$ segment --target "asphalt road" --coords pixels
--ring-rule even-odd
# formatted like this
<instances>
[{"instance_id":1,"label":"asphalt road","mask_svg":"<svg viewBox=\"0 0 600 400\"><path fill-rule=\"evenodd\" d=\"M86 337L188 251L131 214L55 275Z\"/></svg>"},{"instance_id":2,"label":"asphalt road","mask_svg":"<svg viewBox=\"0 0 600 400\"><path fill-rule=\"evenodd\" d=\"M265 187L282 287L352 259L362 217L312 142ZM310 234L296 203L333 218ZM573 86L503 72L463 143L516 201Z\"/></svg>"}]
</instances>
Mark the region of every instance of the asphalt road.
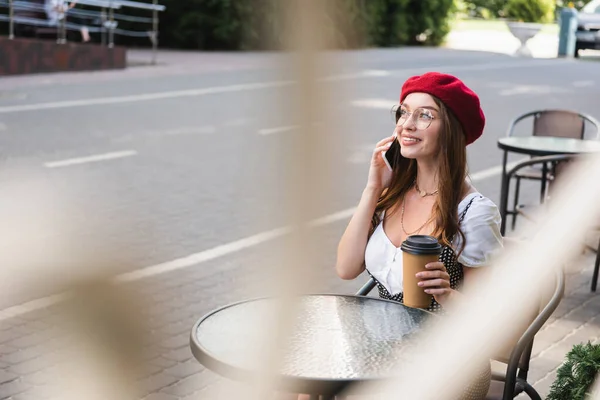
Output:
<instances>
[{"instance_id":1,"label":"asphalt road","mask_svg":"<svg viewBox=\"0 0 600 400\"><path fill-rule=\"evenodd\" d=\"M141 66L121 71L0 78L0 236L5 243L2 255L4 289L0 301L2 308L55 292L65 279L100 270L113 274L141 270L150 275L184 266L197 269L210 258L211 269L229 263L223 279L232 279L244 269L243 262L231 267L228 257L253 251L255 235L281 228L285 217L281 203L291 200L286 195L286 162L294 148L295 122L291 119L297 85L284 57L272 54L196 54L164 53L159 67ZM532 109L565 108L586 112L600 119L600 75L597 62L521 59L495 54L434 49L386 49L327 54L328 67L319 83L323 91L324 114L331 117L323 138L325 157L311 162L326 169L330 158L336 160L314 210L313 219L347 210L356 204L366 181L369 157L374 143L392 132L393 122L388 110L398 98L402 82L411 75L434 70L457 75L479 94L488 121L483 137L468 149L470 171L480 192L498 202L501 154L495 142L505 134L510 119ZM343 213L320 228L324 269L333 258L336 243L347 219ZM534 186L526 187L525 195L534 198ZM138 280L143 273L129 277Z\"/></svg>"}]
</instances>

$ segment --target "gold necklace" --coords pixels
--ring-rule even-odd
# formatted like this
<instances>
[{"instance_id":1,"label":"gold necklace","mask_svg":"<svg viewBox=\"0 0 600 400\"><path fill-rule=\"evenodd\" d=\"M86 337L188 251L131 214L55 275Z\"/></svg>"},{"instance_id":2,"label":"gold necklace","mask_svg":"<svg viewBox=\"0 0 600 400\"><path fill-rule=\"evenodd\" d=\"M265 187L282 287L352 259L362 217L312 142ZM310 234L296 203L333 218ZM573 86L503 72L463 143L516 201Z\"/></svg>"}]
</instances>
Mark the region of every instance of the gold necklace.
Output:
<instances>
[{"instance_id":1,"label":"gold necklace","mask_svg":"<svg viewBox=\"0 0 600 400\"><path fill-rule=\"evenodd\" d=\"M412 233L407 232L404 226L403 221L405 209L405 206L406 194L403 199L401 210L401 227L404 233L408 236L412 235L419 232L422 229L431 221L431 217L422 225L415 231L411 232Z\"/></svg>"},{"instance_id":2,"label":"gold necklace","mask_svg":"<svg viewBox=\"0 0 600 400\"><path fill-rule=\"evenodd\" d=\"M417 181L416 177L414 183L414 185L416 190L421 197L431 196L437 194L439 190L440 189L437 189L433 192L428 193L430 192L422 191L420 190Z\"/></svg>"}]
</instances>

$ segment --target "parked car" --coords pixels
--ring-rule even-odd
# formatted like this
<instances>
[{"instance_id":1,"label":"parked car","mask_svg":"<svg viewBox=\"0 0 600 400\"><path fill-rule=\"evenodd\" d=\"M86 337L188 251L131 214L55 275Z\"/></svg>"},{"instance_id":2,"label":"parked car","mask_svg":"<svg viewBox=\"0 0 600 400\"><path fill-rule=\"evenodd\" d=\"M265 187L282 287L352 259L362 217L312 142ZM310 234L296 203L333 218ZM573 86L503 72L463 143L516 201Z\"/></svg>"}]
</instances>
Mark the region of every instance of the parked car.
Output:
<instances>
[{"instance_id":1,"label":"parked car","mask_svg":"<svg viewBox=\"0 0 600 400\"><path fill-rule=\"evenodd\" d=\"M578 13L577 20L576 42L575 53L575 57L579 56L579 50L592 49L600 49L600 0L592 0Z\"/></svg>"}]
</instances>

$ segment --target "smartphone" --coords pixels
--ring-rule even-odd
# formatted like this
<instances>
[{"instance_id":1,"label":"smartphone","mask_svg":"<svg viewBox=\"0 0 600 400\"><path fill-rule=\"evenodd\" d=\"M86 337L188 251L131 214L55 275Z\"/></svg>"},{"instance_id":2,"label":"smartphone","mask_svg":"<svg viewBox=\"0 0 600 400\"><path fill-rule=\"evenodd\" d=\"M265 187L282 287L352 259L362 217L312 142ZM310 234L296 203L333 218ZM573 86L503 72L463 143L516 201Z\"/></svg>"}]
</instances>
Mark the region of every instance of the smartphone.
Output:
<instances>
[{"instance_id":1,"label":"smartphone","mask_svg":"<svg viewBox=\"0 0 600 400\"><path fill-rule=\"evenodd\" d=\"M397 137L396 137L387 151L383 152L383 158L389 170L392 171L399 158L401 149L399 142Z\"/></svg>"}]
</instances>

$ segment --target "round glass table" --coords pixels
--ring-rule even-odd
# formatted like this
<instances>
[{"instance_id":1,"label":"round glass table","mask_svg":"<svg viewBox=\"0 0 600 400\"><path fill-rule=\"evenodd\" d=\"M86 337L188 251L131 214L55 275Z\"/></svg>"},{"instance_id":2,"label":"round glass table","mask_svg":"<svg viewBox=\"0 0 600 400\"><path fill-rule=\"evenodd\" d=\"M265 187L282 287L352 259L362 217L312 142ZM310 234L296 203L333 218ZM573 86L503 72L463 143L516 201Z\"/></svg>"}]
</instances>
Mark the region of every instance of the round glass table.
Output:
<instances>
[{"instance_id":1,"label":"round glass table","mask_svg":"<svg viewBox=\"0 0 600 400\"><path fill-rule=\"evenodd\" d=\"M282 349L281 364L277 374L278 390L329 397L340 393L348 384L382 379L392 374L392 368L397 363L399 354L411 347L411 338L424 328L426 322L432 314L424 310L410 308L399 303L372 297L345 295L306 295L298 297L298 301L294 303L297 313L290 336ZM264 366L266 354L271 350L273 337L265 332L275 323L280 301L272 297L241 302L220 308L201 318L193 327L190 340L191 349L196 359L206 367L230 379L252 382Z\"/></svg>"},{"instance_id":2,"label":"round glass table","mask_svg":"<svg viewBox=\"0 0 600 400\"><path fill-rule=\"evenodd\" d=\"M541 136L530 136L522 137L512 136L498 139L498 147L505 151L536 156L542 156L562 154L579 154L600 151L600 141L590 140L584 140L569 138Z\"/></svg>"}]
</instances>

